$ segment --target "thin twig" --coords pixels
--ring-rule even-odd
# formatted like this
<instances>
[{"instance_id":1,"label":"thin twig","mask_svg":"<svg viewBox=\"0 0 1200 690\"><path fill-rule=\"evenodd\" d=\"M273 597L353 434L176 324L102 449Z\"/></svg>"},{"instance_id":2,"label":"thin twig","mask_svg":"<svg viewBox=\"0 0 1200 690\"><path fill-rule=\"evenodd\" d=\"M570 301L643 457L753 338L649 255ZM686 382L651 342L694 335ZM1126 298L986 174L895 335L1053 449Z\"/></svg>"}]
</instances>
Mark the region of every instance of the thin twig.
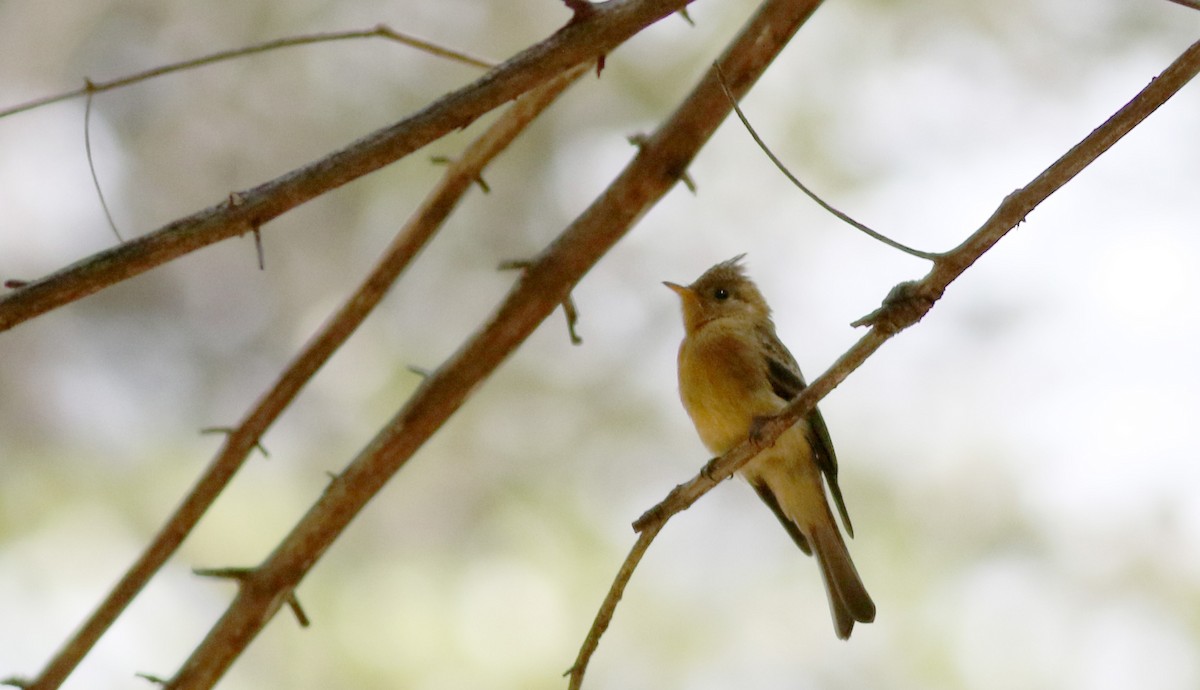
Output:
<instances>
[{"instance_id":1,"label":"thin twig","mask_svg":"<svg viewBox=\"0 0 1200 690\"><path fill-rule=\"evenodd\" d=\"M571 288L650 208L678 182L679 176L729 112L729 107L711 74L652 137L643 155L637 155L618 177L541 255L515 284L491 318L440 367L424 380L398 413L329 485L324 493L261 565L169 685L170 690L198 690L211 688L281 606L279 594L294 589L365 505L496 368L513 352L562 301ZM743 93L762 72L789 35L797 4L794 0L772 0L766 5L772 13L757 22L753 40L740 40L724 62L734 93ZM628 5L598 4L597 13Z\"/></svg>"},{"instance_id":2,"label":"thin twig","mask_svg":"<svg viewBox=\"0 0 1200 690\"><path fill-rule=\"evenodd\" d=\"M282 38L236 49L232 49L154 68L111 80L93 82L85 79L85 87L33 100L0 110L0 118L86 95L119 88L169 74L283 48L343 40L378 37L398 42L434 55L479 68L490 69L495 65L488 61L408 35L395 31L383 23L371 29L320 33Z\"/></svg>"},{"instance_id":3,"label":"thin twig","mask_svg":"<svg viewBox=\"0 0 1200 690\"><path fill-rule=\"evenodd\" d=\"M94 90L90 88L92 83L88 81L88 87L85 105L84 124L84 135L86 158L94 187L107 220L110 227L119 242L124 241L112 216L101 187L95 167L94 162L90 136L90 117L92 109Z\"/></svg>"},{"instance_id":4,"label":"thin twig","mask_svg":"<svg viewBox=\"0 0 1200 690\"><path fill-rule=\"evenodd\" d=\"M765 143L753 127L736 102L732 105L737 116L758 146L781 172L801 191L825 210L841 220L871 237L889 246L916 257L929 260L936 260L941 254L911 248L872 229L830 205L798 179L782 162ZM724 79L718 70L719 77L724 89Z\"/></svg>"},{"instance_id":5,"label":"thin twig","mask_svg":"<svg viewBox=\"0 0 1200 690\"><path fill-rule=\"evenodd\" d=\"M579 67L521 98L498 119L446 171L441 181L402 229L363 283L322 329L291 362L270 390L255 404L236 429L214 428L210 430L228 434L221 450L162 529L71 640L67 642L30 686L30 690L57 689L160 567L166 562L238 471L252 450L262 448L260 438L312 377L382 299L397 277L440 227L483 168L512 142L572 81L582 75L587 67Z\"/></svg>"},{"instance_id":6,"label":"thin twig","mask_svg":"<svg viewBox=\"0 0 1200 690\"><path fill-rule=\"evenodd\" d=\"M621 566L600 608L572 667L563 674L569 677L568 690L579 690L590 659L598 647L601 638L609 626L628 583L642 558L665 523L657 523L642 531Z\"/></svg>"},{"instance_id":7,"label":"thin twig","mask_svg":"<svg viewBox=\"0 0 1200 690\"><path fill-rule=\"evenodd\" d=\"M1196 10L1200 10L1200 0L1170 0L1170 1L1183 6Z\"/></svg>"},{"instance_id":8,"label":"thin twig","mask_svg":"<svg viewBox=\"0 0 1200 690\"><path fill-rule=\"evenodd\" d=\"M254 188L229 195L228 200L86 258L0 298L0 331L144 272L207 245L249 232L303 203L383 167L449 133L464 128L484 114L583 62L590 64L597 54L608 52L650 24L678 10L692 0L623 0L598 4L587 20L570 23L542 42L528 48L470 84L448 94L401 121L362 138L343 149Z\"/></svg>"}]
</instances>

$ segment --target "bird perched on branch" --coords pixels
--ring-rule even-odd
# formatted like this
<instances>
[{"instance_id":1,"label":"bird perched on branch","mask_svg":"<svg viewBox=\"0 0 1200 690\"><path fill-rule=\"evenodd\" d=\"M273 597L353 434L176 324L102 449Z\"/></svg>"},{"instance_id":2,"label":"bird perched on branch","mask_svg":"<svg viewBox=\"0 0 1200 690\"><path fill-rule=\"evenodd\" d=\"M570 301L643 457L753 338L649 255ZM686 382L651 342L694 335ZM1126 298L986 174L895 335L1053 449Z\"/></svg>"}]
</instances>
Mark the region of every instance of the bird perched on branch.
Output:
<instances>
[{"instance_id":1,"label":"bird perched on branch","mask_svg":"<svg viewBox=\"0 0 1200 690\"><path fill-rule=\"evenodd\" d=\"M739 256L712 267L689 286L665 282L681 298L685 333L678 355L679 384L682 401L704 445L713 453L724 454L756 431L763 420L775 414L807 386L795 359L777 337L768 305L754 283L746 275ZM767 504L802 551L815 556L822 573L837 636L847 640L856 622L871 623L877 611L857 572L826 498L826 485L850 537L853 530L837 480L837 463L828 430L820 413L816 408L740 469L741 474Z\"/></svg>"}]
</instances>

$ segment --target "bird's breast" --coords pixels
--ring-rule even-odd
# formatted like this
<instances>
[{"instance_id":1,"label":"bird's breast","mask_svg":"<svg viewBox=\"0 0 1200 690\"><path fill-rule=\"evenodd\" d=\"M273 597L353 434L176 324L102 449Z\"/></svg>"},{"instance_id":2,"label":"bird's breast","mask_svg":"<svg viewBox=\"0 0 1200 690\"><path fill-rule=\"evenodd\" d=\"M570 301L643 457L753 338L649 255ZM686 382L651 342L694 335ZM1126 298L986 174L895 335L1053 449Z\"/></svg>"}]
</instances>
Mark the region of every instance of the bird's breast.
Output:
<instances>
[{"instance_id":1,"label":"bird's breast","mask_svg":"<svg viewBox=\"0 0 1200 690\"><path fill-rule=\"evenodd\" d=\"M774 414L784 402L772 392L767 376L766 360L757 347L753 332L739 333L736 328L723 328L719 322L707 325L684 339L679 352L679 382L682 401L697 430L702 441L711 452L722 454L745 438L754 418Z\"/></svg>"}]
</instances>

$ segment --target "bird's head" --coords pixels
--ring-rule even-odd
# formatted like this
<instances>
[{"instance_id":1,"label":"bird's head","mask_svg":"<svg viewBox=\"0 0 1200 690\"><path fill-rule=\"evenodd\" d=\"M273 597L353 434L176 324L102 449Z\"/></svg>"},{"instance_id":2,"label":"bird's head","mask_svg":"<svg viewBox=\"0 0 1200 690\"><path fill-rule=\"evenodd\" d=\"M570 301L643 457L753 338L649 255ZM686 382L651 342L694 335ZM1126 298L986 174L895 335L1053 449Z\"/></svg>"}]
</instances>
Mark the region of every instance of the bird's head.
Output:
<instances>
[{"instance_id":1,"label":"bird's head","mask_svg":"<svg viewBox=\"0 0 1200 690\"><path fill-rule=\"evenodd\" d=\"M770 318L770 310L765 300L753 282L745 274L744 267L740 264L743 254L711 267L688 287L665 281L666 286L678 294L681 300L686 332L690 334L713 320L727 318L740 318L756 320Z\"/></svg>"}]
</instances>

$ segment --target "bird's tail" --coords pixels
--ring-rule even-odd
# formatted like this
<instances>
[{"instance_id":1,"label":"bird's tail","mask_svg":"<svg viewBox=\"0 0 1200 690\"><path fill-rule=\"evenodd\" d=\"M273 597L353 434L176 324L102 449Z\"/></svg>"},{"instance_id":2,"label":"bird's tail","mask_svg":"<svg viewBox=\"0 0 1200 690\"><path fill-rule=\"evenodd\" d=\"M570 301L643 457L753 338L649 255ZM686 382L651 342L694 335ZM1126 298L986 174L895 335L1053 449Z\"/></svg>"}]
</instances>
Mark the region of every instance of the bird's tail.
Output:
<instances>
[{"instance_id":1,"label":"bird's tail","mask_svg":"<svg viewBox=\"0 0 1200 690\"><path fill-rule=\"evenodd\" d=\"M837 635L843 640L849 637L855 622L871 623L875 618L876 608L857 572L837 525L829 514L829 519L811 526L808 533L815 556L821 569Z\"/></svg>"}]
</instances>

